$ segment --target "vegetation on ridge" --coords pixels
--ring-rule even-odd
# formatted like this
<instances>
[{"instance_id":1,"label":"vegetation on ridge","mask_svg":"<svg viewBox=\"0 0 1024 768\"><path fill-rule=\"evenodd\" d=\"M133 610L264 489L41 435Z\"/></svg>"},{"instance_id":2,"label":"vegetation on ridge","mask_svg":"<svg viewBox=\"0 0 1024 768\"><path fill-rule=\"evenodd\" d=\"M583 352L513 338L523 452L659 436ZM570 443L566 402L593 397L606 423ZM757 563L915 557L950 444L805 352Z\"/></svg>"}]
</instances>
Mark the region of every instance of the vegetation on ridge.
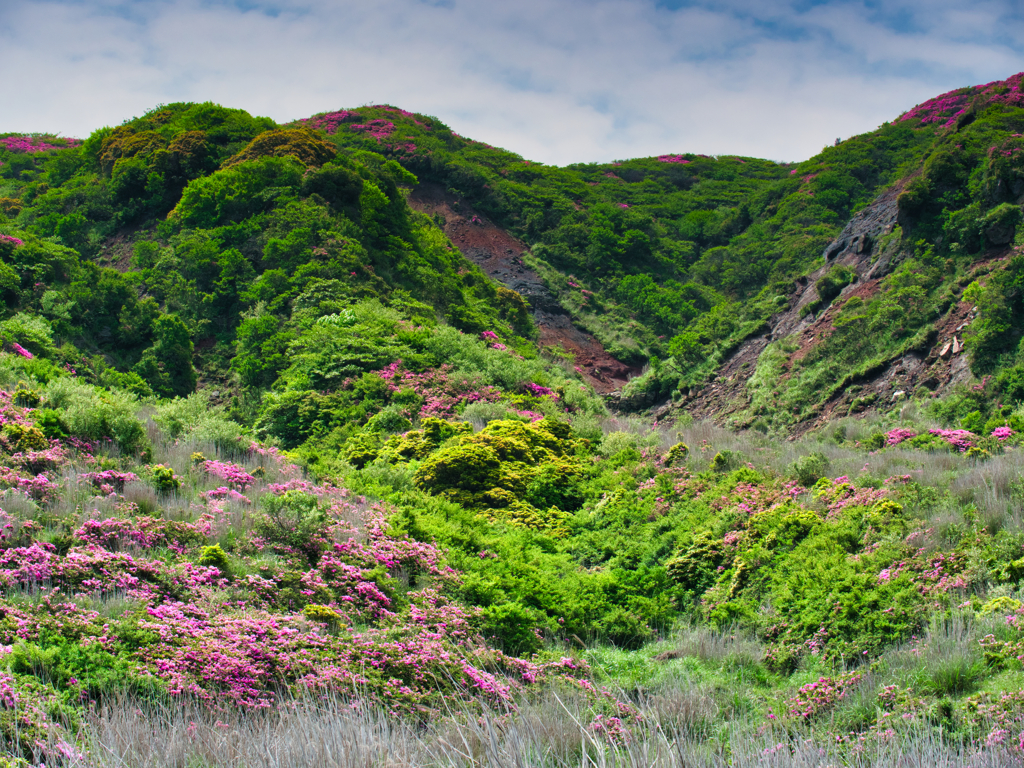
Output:
<instances>
[{"instance_id":1,"label":"vegetation on ridge","mask_svg":"<svg viewBox=\"0 0 1024 768\"><path fill-rule=\"evenodd\" d=\"M1021 77L945 96L798 165L688 154L552 169L458 136L436 119L384 105L327 113L286 125L211 104L172 104L80 141L47 136L0 136L0 524L0 738L11 759L101 765L99 742L119 708L171 723L173 711L302 712L314 701L351 701L370 723L376 709L421 722L529 712L552 694L572 703L576 740L561 754L534 743L551 764L677 739L691 759L719 765L777 732L780 762L822 737L838 762L950 735L981 761L1019 757L1024 733L1021 478L1024 429L1021 291ZM709 384L743 342L763 337L764 347L747 367L731 419L748 432L721 431L674 408L668 421L613 415L559 350L538 350L529 303L463 257L436 220L410 209L405 193L420 182L441 183L458 201L525 238L530 262L574 317L621 357L651 363L622 399L682 398ZM895 224L865 251L826 252L849 219L887 191ZM862 387L893 361L915 366L914 388L884 398ZM844 399L833 420L797 442L777 438ZM939 392L924 382L940 368L948 378ZM791 331L768 339L784 317Z\"/></svg>"}]
</instances>

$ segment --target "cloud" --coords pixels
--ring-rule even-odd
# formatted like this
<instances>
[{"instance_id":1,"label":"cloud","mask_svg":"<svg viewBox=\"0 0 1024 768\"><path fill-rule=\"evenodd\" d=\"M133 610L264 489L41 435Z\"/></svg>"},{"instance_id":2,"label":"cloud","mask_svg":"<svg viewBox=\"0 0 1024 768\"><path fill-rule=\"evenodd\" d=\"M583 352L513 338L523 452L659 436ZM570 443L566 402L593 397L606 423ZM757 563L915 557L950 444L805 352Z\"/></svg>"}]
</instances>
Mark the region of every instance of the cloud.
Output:
<instances>
[{"instance_id":1,"label":"cloud","mask_svg":"<svg viewBox=\"0 0 1024 768\"><path fill-rule=\"evenodd\" d=\"M736 0L658 3L653 0L520 0L516 2L385 0L373 3L327 0L224 2L209 0L51 0L0 7L1 130L53 131L82 136L105 124L116 124L163 102L212 100L284 121L335 108L386 102L439 117L458 132L544 162L563 164L684 151L804 159L835 139L872 129L927 98L954 87L1003 78L1023 68L1024 19L1011 0L979 2L968 8L955 0L868 2L814 2L791 0Z\"/></svg>"}]
</instances>

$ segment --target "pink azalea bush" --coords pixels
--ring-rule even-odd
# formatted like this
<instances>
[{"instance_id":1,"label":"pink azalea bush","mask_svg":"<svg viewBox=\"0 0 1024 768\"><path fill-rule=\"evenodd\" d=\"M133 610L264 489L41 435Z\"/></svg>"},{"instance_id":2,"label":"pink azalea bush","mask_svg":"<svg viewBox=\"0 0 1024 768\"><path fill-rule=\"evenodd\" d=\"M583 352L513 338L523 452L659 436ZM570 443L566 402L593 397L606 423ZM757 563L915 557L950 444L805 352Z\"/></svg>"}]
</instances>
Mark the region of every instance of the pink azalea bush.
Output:
<instances>
[{"instance_id":1,"label":"pink azalea bush","mask_svg":"<svg viewBox=\"0 0 1024 768\"><path fill-rule=\"evenodd\" d=\"M449 418L455 416L460 409L468 404L478 402L498 402L502 397L501 391L491 386L482 386L475 380L454 375L452 367L447 365L420 373L415 373L404 369L399 360L375 373L387 382L389 391L396 394L407 389L418 395L422 403L417 414L409 414L424 417ZM484 339L489 339L488 332L496 338L493 332L484 331Z\"/></svg>"},{"instance_id":2,"label":"pink azalea bush","mask_svg":"<svg viewBox=\"0 0 1024 768\"><path fill-rule=\"evenodd\" d=\"M342 124L356 120L361 120L362 116L357 111L341 110L307 118L303 118L296 122L305 124L313 128L323 130L329 135L333 135Z\"/></svg>"},{"instance_id":3,"label":"pink azalea bush","mask_svg":"<svg viewBox=\"0 0 1024 768\"><path fill-rule=\"evenodd\" d=\"M33 359L33 354L16 342L12 342L11 346L13 351L17 354L25 358L29 359Z\"/></svg>"},{"instance_id":4,"label":"pink azalea bush","mask_svg":"<svg viewBox=\"0 0 1024 768\"><path fill-rule=\"evenodd\" d=\"M394 132L395 127L393 122L378 118L367 121L365 124L354 124L350 127L353 131L362 132L374 138L380 143Z\"/></svg>"},{"instance_id":5,"label":"pink azalea bush","mask_svg":"<svg viewBox=\"0 0 1024 768\"><path fill-rule=\"evenodd\" d=\"M1024 108L1024 94L1020 89L1024 73L1019 73L1007 79L973 87L957 89L943 94L918 105L901 116L900 121L919 120L922 125L935 125L941 127L951 127L956 124L957 120L968 111L975 102L986 104L995 103Z\"/></svg>"},{"instance_id":6,"label":"pink azalea bush","mask_svg":"<svg viewBox=\"0 0 1024 768\"><path fill-rule=\"evenodd\" d=\"M239 465L233 463L214 460L205 460L202 465L205 472L210 475L226 481L231 485L243 491L255 482L256 478Z\"/></svg>"},{"instance_id":7,"label":"pink azalea bush","mask_svg":"<svg viewBox=\"0 0 1024 768\"><path fill-rule=\"evenodd\" d=\"M1005 441L1014 434L1014 430L1008 426L1003 426L995 428L990 435L1000 441Z\"/></svg>"},{"instance_id":8,"label":"pink azalea bush","mask_svg":"<svg viewBox=\"0 0 1024 768\"><path fill-rule=\"evenodd\" d=\"M959 429L954 430L930 429L929 433L938 437L959 452L964 452L974 446L977 436L967 430Z\"/></svg>"},{"instance_id":9,"label":"pink azalea bush","mask_svg":"<svg viewBox=\"0 0 1024 768\"><path fill-rule=\"evenodd\" d=\"M70 138L44 137L38 136L23 135L19 136L9 136L0 138L0 147L16 154L31 154L75 147L81 144L81 140ZM60 142L58 145L48 142Z\"/></svg>"},{"instance_id":10,"label":"pink azalea bush","mask_svg":"<svg viewBox=\"0 0 1024 768\"><path fill-rule=\"evenodd\" d=\"M905 441L913 438L917 436L917 433L911 430L901 428L897 428L889 431L885 436L885 446L892 446L897 445Z\"/></svg>"},{"instance_id":11,"label":"pink azalea bush","mask_svg":"<svg viewBox=\"0 0 1024 768\"><path fill-rule=\"evenodd\" d=\"M787 701L788 713L793 716L808 720L833 708L848 695L850 689L855 686L863 677L862 673L852 672L832 677L821 677L816 681L806 684L799 689L796 695Z\"/></svg>"}]
</instances>

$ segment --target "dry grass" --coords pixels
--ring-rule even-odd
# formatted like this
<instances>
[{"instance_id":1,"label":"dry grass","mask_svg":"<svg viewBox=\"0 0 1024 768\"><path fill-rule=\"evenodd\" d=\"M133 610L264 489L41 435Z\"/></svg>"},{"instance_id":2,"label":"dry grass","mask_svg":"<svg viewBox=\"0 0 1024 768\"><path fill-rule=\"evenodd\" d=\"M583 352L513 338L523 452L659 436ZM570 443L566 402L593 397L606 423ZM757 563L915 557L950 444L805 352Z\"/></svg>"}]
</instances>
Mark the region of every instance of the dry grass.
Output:
<instances>
[{"instance_id":1,"label":"dry grass","mask_svg":"<svg viewBox=\"0 0 1024 768\"><path fill-rule=\"evenodd\" d=\"M1019 752L1010 748L978 749L944 739L940 731L909 731L851 749L805 733L721 724L712 731L667 726L652 712L628 741L607 739L593 730L578 701L550 695L536 702L523 702L515 713L483 709L476 714L457 712L435 721L402 720L375 709L358 708L332 697L302 699L276 709L252 712L217 710L194 701L161 706L122 700L110 702L89 714L84 731L86 751L62 763L69 768L366 768L406 768L434 766L438 768L719 768L738 766L781 768L878 767L997 768L1024 765Z\"/></svg>"}]
</instances>

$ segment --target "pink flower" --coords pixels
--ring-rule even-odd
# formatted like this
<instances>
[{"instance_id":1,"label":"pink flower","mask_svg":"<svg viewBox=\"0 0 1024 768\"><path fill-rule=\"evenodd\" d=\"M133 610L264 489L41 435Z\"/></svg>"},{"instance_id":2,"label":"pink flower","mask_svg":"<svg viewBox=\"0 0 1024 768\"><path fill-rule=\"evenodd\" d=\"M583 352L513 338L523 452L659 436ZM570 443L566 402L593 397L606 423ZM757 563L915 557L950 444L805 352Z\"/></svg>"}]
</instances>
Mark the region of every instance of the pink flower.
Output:
<instances>
[{"instance_id":1,"label":"pink flower","mask_svg":"<svg viewBox=\"0 0 1024 768\"><path fill-rule=\"evenodd\" d=\"M897 428L892 430L886 434L885 444L888 446L896 445L917 436L917 433L906 429Z\"/></svg>"}]
</instances>

